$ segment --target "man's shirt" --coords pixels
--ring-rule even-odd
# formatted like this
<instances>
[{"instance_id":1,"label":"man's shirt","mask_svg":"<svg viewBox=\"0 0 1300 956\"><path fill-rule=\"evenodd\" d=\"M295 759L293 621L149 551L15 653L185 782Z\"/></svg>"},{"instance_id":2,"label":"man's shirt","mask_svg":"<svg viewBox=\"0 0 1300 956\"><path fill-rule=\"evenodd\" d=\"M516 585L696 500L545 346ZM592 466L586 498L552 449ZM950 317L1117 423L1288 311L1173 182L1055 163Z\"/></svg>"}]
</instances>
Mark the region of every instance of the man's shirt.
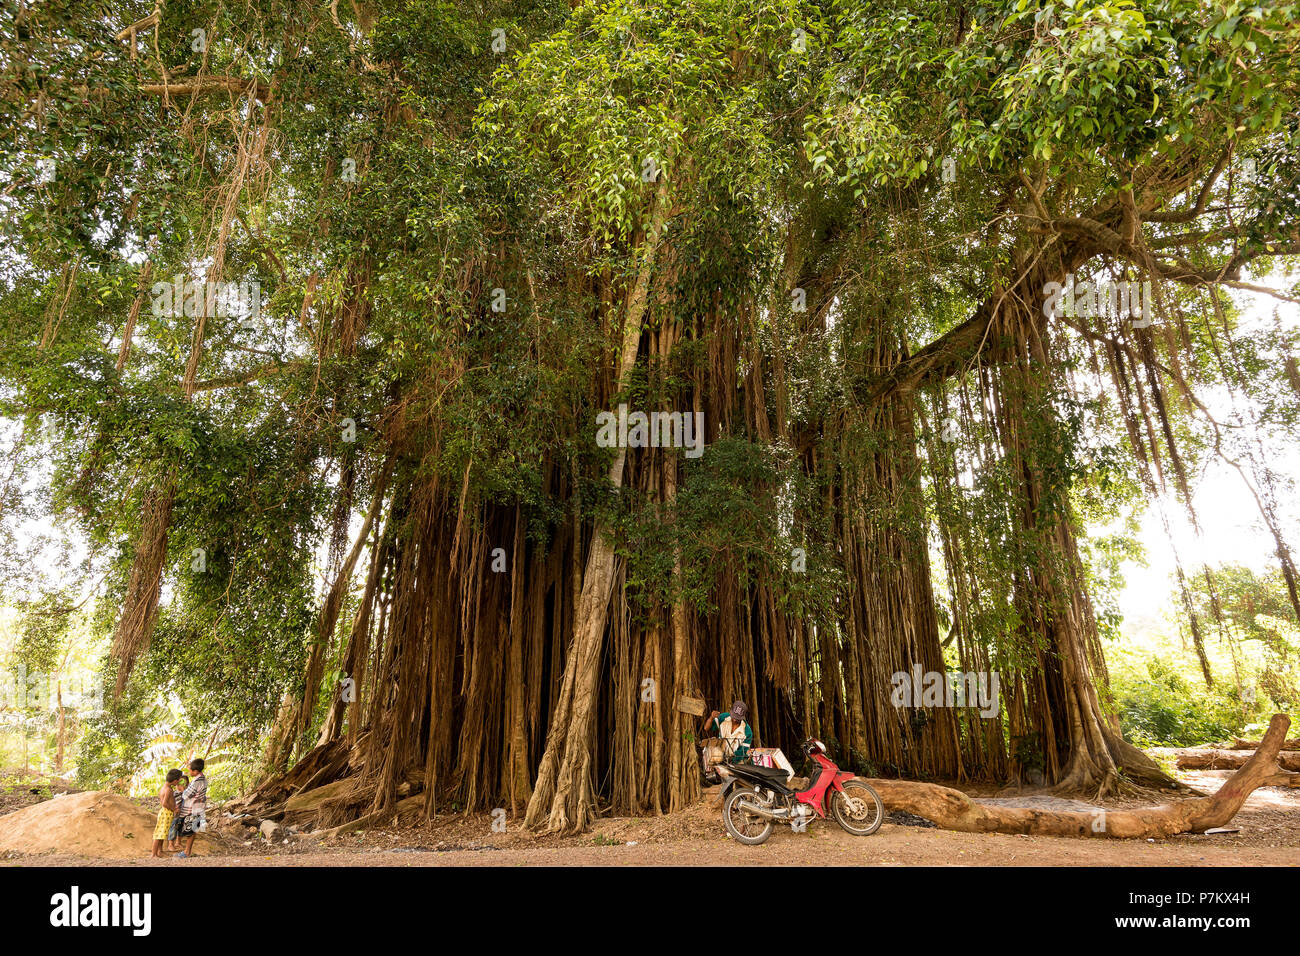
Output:
<instances>
[{"instance_id":1,"label":"man's shirt","mask_svg":"<svg viewBox=\"0 0 1300 956\"><path fill-rule=\"evenodd\" d=\"M740 762L748 753L752 744L752 730L748 722L738 719L733 721L729 712L724 712L714 719L713 724L720 737L727 741L732 751L730 762ZM724 730L723 724L728 721L733 722Z\"/></svg>"}]
</instances>

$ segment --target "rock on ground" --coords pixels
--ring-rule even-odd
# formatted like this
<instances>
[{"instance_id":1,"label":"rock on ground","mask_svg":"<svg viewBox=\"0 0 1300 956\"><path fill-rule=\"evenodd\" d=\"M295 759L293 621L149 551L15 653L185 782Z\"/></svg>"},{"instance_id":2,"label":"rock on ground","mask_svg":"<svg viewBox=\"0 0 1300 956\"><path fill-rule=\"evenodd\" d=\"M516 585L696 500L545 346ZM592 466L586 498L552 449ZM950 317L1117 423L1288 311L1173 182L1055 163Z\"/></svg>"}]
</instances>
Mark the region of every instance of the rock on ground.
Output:
<instances>
[{"instance_id":1,"label":"rock on ground","mask_svg":"<svg viewBox=\"0 0 1300 956\"><path fill-rule=\"evenodd\" d=\"M278 822L268 819L261 822L259 829L264 838L272 842L276 842L284 836L284 830Z\"/></svg>"}]
</instances>

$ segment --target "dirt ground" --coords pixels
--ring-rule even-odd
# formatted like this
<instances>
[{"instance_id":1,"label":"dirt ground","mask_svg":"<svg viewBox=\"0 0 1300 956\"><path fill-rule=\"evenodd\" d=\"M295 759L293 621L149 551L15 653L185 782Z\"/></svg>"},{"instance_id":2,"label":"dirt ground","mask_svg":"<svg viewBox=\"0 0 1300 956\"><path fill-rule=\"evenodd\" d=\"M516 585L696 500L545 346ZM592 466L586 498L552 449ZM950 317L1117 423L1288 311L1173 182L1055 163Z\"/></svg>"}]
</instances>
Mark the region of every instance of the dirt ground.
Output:
<instances>
[{"instance_id":1,"label":"dirt ground","mask_svg":"<svg viewBox=\"0 0 1300 956\"><path fill-rule=\"evenodd\" d=\"M0 770L0 816L49 799L55 794L72 792L72 788L59 778L35 773L24 773L18 770Z\"/></svg>"},{"instance_id":2,"label":"dirt ground","mask_svg":"<svg viewBox=\"0 0 1300 956\"><path fill-rule=\"evenodd\" d=\"M300 836L274 845L238 823L220 822L212 834L212 855L191 859L96 859L69 853L3 854L0 866L474 866L805 865L907 866L912 865L993 866L1043 865L1200 866L1294 866L1300 863L1300 792L1278 788L1256 790L1234 822L1237 834L1181 835L1152 842L958 833L934 828L886 823L877 834L862 839L850 836L831 823L815 823L802 835L780 827L765 845L742 847L724 835L719 809L703 804L678 814L647 818L606 818L581 837L536 836L523 830L519 819L507 818L505 832L494 832L490 815L445 815L425 826L371 829L322 840ZM1180 779L1206 793L1215 791L1229 771L1182 773ZM45 798L31 794L0 796L0 805L10 810ZM1139 806L1152 801L1120 798L1099 804L1111 809ZM994 797L994 789L967 788L973 796ZM150 810L156 801L140 800L139 805ZM218 808L208 819L222 821Z\"/></svg>"}]
</instances>

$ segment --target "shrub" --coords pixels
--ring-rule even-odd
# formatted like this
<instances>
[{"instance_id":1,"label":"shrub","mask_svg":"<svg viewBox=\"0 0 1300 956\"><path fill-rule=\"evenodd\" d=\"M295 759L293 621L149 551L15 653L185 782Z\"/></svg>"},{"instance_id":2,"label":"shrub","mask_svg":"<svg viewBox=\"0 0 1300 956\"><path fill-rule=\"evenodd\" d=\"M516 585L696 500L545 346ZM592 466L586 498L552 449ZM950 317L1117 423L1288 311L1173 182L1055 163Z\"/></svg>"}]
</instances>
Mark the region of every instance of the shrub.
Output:
<instances>
[{"instance_id":1,"label":"shrub","mask_svg":"<svg viewBox=\"0 0 1300 956\"><path fill-rule=\"evenodd\" d=\"M1114 676L1111 685L1124 736L1138 746L1188 746L1224 740L1240 732L1253 715L1254 706L1243 705L1234 691L1229 694L1197 689L1157 657L1146 660L1147 677Z\"/></svg>"}]
</instances>

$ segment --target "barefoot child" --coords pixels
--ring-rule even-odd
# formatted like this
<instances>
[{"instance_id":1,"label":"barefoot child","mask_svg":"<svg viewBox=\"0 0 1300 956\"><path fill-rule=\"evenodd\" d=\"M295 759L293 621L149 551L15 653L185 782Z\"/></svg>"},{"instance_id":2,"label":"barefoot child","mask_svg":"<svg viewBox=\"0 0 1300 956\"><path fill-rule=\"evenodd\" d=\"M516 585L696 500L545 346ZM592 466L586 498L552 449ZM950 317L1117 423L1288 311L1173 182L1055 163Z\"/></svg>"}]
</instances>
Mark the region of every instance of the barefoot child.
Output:
<instances>
[{"instance_id":1,"label":"barefoot child","mask_svg":"<svg viewBox=\"0 0 1300 956\"><path fill-rule=\"evenodd\" d=\"M179 771L180 777L172 783L176 806L175 815L171 822L167 835L167 843L164 849L165 853L178 851L180 847L179 838L181 829L184 823L184 812L182 800L182 792L189 783L189 778L184 775L183 771Z\"/></svg>"},{"instance_id":2,"label":"barefoot child","mask_svg":"<svg viewBox=\"0 0 1300 956\"><path fill-rule=\"evenodd\" d=\"M197 833L206 830L207 780L203 772L205 764L204 759L196 758L190 762L189 768L195 776L181 795L182 802L187 819L181 835L187 839L184 850L174 856L181 858L193 857L193 847Z\"/></svg>"},{"instance_id":3,"label":"barefoot child","mask_svg":"<svg viewBox=\"0 0 1300 956\"><path fill-rule=\"evenodd\" d=\"M181 850L180 840L185 824L185 817L184 790L189 786L190 778L181 771L181 777L174 783L175 789L176 811L168 833L166 851L171 852Z\"/></svg>"},{"instance_id":4,"label":"barefoot child","mask_svg":"<svg viewBox=\"0 0 1300 956\"><path fill-rule=\"evenodd\" d=\"M151 857L161 858L164 841L168 838L170 826L174 817L177 804L173 784L181 778L181 772L177 769L168 770L165 782L159 793L160 807L155 828Z\"/></svg>"}]
</instances>

